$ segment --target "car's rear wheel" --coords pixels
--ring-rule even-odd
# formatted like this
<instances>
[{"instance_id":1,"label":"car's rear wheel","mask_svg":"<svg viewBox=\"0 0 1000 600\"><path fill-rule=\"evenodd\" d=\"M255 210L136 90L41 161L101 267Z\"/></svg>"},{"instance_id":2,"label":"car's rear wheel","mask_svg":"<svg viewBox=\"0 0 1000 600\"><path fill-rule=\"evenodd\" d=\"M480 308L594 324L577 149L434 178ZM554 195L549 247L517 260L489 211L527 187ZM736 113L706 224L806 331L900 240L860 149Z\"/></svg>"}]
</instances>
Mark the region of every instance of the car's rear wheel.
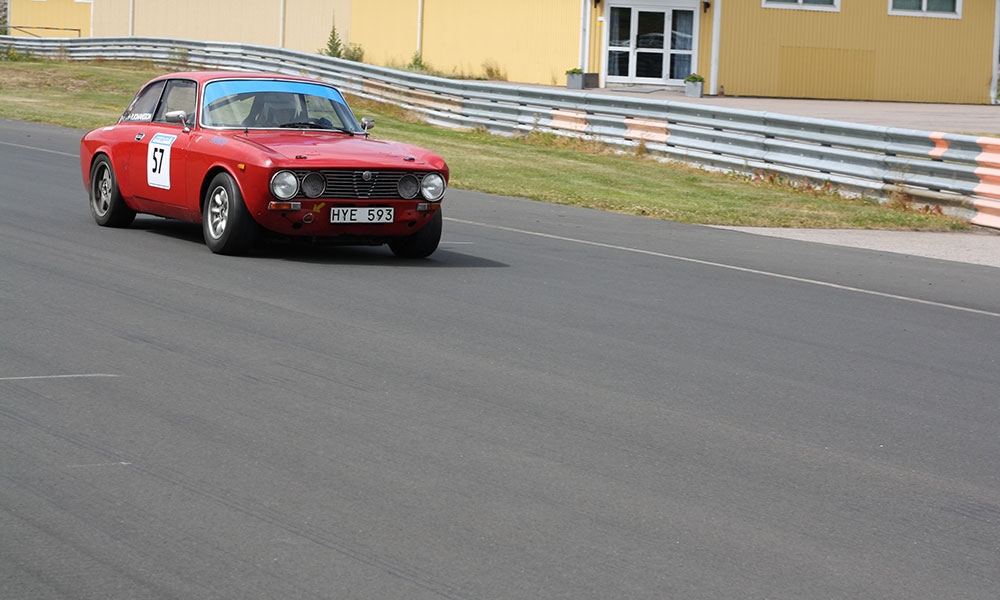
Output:
<instances>
[{"instance_id":1,"label":"car's rear wheel","mask_svg":"<svg viewBox=\"0 0 1000 600\"><path fill-rule=\"evenodd\" d=\"M256 238L257 226L246 207L238 186L228 173L219 173L211 181L207 189L203 209L203 232L206 243L211 251L218 254L233 255L245 253Z\"/></svg>"},{"instance_id":2,"label":"car's rear wheel","mask_svg":"<svg viewBox=\"0 0 1000 600\"><path fill-rule=\"evenodd\" d=\"M127 206L119 190L116 177L109 158L105 155L101 155L92 164L89 193L91 214L98 225L110 227L125 227L132 223L137 213Z\"/></svg>"},{"instance_id":3,"label":"car's rear wheel","mask_svg":"<svg viewBox=\"0 0 1000 600\"><path fill-rule=\"evenodd\" d=\"M388 244L392 252L397 256L403 258L424 258L432 254L437 248L441 239L443 217L440 208L434 214L430 222L416 233L406 237L390 240Z\"/></svg>"}]
</instances>

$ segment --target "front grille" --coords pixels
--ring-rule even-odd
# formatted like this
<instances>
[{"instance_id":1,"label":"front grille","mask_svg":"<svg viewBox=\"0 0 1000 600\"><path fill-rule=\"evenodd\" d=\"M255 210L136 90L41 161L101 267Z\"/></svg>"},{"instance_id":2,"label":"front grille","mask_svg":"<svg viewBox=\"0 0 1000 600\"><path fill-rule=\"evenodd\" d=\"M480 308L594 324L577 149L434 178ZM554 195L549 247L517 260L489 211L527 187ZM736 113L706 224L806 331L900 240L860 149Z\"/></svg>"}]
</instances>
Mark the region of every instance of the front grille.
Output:
<instances>
[{"instance_id":1,"label":"front grille","mask_svg":"<svg viewBox=\"0 0 1000 600\"><path fill-rule=\"evenodd\" d=\"M420 181L429 173L425 172L358 170L320 170L326 181L326 191L319 197L326 198L353 199L400 199L398 188L398 182L404 175L412 174ZM306 170L293 171L300 182L310 171ZM306 197L300 190L296 197L301 198ZM365 173L370 174L370 179L365 180Z\"/></svg>"}]
</instances>

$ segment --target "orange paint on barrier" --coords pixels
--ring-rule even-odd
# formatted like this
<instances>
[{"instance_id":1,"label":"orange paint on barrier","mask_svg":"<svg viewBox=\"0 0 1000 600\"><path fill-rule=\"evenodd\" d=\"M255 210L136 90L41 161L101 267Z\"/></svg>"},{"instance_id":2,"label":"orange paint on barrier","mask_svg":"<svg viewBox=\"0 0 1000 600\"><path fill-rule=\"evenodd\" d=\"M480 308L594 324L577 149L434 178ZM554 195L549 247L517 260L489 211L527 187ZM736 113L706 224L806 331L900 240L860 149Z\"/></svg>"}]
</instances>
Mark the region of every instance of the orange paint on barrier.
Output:
<instances>
[{"instance_id":1,"label":"orange paint on barrier","mask_svg":"<svg viewBox=\"0 0 1000 600\"><path fill-rule=\"evenodd\" d=\"M1000 168L1000 138L984 137L979 137L977 142L983 151L976 159L978 164L985 167L991 167Z\"/></svg>"},{"instance_id":2,"label":"orange paint on barrier","mask_svg":"<svg viewBox=\"0 0 1000 600\"><path fill-rule=\"evenodd\" d=\"M977 215L971 220L971 224L1000 229L1000 202L991 200L975 199L973 203L977 211Z\"/></svg>"},{"instance_id":3,"label":"orange paint on barrier","mask_svg":"<svg viewBox=\"0 0 1000 600\"><path fill-rule=\"evenodd\" d=\"M460 113L463 107L462 103L456 99L432 93L415 90L406 90L405 95L408 100L413 104L426 108L436 109L448 112L455 112Z\"/></svg>"},{"instance_id":4,"label":"orange paint on barrier","mask_svg":"<svg viewBox=\"0 0 1000 600\"><path fill-rule=\"evenodd\" d=\"M946 134L942 132L931 132L930 137L935 143L935 148L930 151L929 155L934 158L941 158L948 149L949 145L948 141L943 139Z\"/></svg>"},{"instance_id":5,"label":"orange paint on barrier","mask_svg":"<svg viewBox=\"0 0 1000 600\"><path fill-rule=\"evenodd\" d=\"M625 120L627 128L625 138L627 139L651 141L665 143L669 137L670 133L666 122L640 119L629 118Z\"/></svg>"},{"instance_id":6,"label":"orange paint on barrier","mask_svg":"<svg viewBox=\"0 0 1000 600\"><path fill-rule=\"evenodd\" d=\"M980 167L974 170L981 183L973 191L974 195L990 198L1000 199L1000 138L981 137L977 141L983 151L976 160ZM994 228L1000 228L1000 203L996 199L976 199L972 200L978 214L971 220L972 224Z\"/></svg>"},{"instance_id":7,"label":"orange paint on barrier","mask_svg":"<svg viewBox=\"0 0 1000 600\"><path fill-rule=\"evenodd\" d=\"M981 167L974 170L976 176L980 179L980 183L972 192L976 195L1000 199L1000 169L988 167Z\"/></svg>"},{"instance_id":8,"label":"orange paint on barrier","mask_svg":"<svg viewBox=\"0 0 1000 600\"><path fill-rule=\"evenodd\" d=\"M557 110L551 111L552 121L549 126L558 129L563 129L580 132L585 132L588 125L586 113L581 111Z\"/></svg>"}]
</instances>

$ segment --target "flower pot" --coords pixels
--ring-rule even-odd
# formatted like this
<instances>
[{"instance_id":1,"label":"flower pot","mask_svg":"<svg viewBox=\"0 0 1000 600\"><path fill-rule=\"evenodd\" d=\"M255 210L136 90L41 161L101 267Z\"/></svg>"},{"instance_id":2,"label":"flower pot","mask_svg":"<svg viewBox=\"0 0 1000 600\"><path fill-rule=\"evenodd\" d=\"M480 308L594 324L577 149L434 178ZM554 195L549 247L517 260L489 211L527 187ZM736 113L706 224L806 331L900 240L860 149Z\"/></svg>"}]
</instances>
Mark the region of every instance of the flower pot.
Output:
<instances>
[{"instance_id":1,"label":"flower pot","mask_svg":"<svg viewBox=\"0 0 1000 600\"><path fill-rule=\"evenodd\" d=\"M576 89L595 88L599 86L599 77L598 73L567 73L567 89Z\"/></svg>"},{"instance_id":2,"label":"flower pot","mask_svg":"<svg viewBox=\"0 0 1000 600\"><path fill-rule=\"evenodd\" d=\"M704 82L699 82L685 81L685 97L698 98L702 97L703 93L703 88Z\"/></svg>"}]
</instances>

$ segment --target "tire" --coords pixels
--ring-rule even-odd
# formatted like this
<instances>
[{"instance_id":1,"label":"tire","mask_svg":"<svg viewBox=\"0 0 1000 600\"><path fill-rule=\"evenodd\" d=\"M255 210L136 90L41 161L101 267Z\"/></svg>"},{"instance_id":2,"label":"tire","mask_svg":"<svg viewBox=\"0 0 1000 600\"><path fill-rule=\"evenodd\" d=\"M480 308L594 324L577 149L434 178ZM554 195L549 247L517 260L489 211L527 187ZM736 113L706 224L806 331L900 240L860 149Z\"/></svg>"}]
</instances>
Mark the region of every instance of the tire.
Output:
<instances>
[{"instance_id":1,"label":"tire","mask_svg":"<svg viewBox=\"0 0 1000 600\"><path fill-rule=\"evenodd\" d=\"M257 225L247 209L238 186L228 173L219 173L209 183L203 205L203 233L206 244L213 253L228 255L244 254L256 239Z\"/></svg>"},{"instance_id":2,"label":"tire","mask_svg":"<svg viewBox=\"0 0 1000 600\"><path fill-rule=\"evenodd\" d=\"M91 171L89 195L90 199L90 210L93 218L98 225L108 227L126 227L134 221L136 214L124 201L117 184L117 180L110 160L106 155L102 155L94 161Z\"/></svg>"},{"instance_id":3,"label":"tire","mask_svg":"<svg viewBox=\"0 0 1000 600\"><path fill-rule=\"evenodd\" d=\"M416 233L408 237L394 239L388 242L390 249L397 257L413 259L429 257L437 248L441 239L443 217L439 207L435 212L430 222Z\"/></svg>"}]
</instances>

